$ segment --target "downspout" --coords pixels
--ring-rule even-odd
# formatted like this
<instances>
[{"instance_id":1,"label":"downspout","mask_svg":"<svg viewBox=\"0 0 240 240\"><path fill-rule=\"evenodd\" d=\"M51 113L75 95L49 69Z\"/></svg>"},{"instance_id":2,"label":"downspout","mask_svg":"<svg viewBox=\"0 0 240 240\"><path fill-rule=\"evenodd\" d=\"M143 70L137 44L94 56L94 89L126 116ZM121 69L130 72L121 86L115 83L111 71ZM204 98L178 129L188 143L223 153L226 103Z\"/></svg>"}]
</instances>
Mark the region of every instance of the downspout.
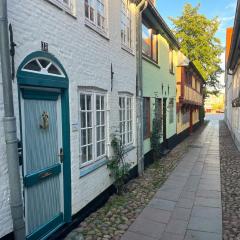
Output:
<instances>
[{"instance_id":1,"label":"downspout","mask_svg":"<svg viewBox=\"0 0 240 240\"><path fill-rule=\"evenodd\" d=\"M22 196L20 178L19 164L18 157L17 135L16 130L16 119L14 115L13 95L12 86L10 62L9 45L8 25L7 12L7 0L0 0L0 50L1 60L2 80L3 90L4 112L4 119L3 117L5 135L6 147L6 151L8 167L9 182L10 190L10 202L11 212L13 224L13 228L15 240L21 240L25 239L25 224L23 218L23 211Z\"/></svg>"},{"instance_id":2,"label":"downspout","mask_svg":"<svg viewBox=\"0 0 240 240\"><path fill-rule=\"evenodd\" d=\"M143 86L142 65L142 13L146 8L148 4L149 3L145 0L141 0L141 2L137 5L136 18L136 66L137 70L136 83L136 103L137 109L136 113L137 133L137 149L138 171L138 175L142 175L144 171L144 153L143 144L144 140L143 133Z\"/></svg>"}]
</instances>

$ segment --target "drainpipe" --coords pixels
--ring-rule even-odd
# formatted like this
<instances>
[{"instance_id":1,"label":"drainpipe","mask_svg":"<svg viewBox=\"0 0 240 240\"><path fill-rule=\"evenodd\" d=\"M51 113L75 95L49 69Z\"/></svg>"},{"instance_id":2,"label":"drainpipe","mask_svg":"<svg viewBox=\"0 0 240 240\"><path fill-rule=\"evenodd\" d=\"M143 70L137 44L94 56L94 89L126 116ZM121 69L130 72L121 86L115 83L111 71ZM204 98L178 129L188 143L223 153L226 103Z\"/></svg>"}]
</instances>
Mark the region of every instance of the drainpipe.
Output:
<instances>
[{"instance_id":1,"label":"drainpipe","mask_svg":"<svg viewBox=\"0 0 240 240\"><path fill-rule=\"evenodd\" d=\"M8 165L8 169L10 192L10 204L13 223L13 228L15 240L21 240L25 239L25 224L23 218L23 209L21 188L18 156L18 152L16 126L16 119L14 115L13 95L12 86L10 65L9 46L8 26L7 11L7 0L0 0L0 52L1 58L2 80L3 90L4 112L4 118L3 120L4 124L6 147L6 152Z\"/></svg>"},{"instance_id":2,"label":"drainpipe","mask_svg":"<svg viewBox=\"0 0 240 240\"><path fill-rule=\"evenodd\" d=\"M142 73L142 13L146 8L148 3L146 0L142 0L137 6L136 17L136 65L137 69L136 88L136 110L137 136L137 149L138 171L138 175L142 175L144 171L144 157L143 144L144 140L143 135L143 94Z\"/></svg>"}]
</instances>

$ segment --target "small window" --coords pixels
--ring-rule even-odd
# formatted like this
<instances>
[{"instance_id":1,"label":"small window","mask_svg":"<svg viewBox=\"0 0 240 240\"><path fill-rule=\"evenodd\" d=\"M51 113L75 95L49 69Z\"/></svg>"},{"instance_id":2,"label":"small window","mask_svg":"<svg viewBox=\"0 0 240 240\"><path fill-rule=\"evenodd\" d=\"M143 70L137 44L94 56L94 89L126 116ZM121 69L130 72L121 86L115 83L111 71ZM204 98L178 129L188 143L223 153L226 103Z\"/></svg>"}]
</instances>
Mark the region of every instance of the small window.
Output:
<instances>
[{"instance_id":1,"label":"small window","mask_svg":"<svg viewBox=\"0 0 240 240\"><path fill-rule=\"evenodd\" d=\"M173 57L173 50L170 46L169 49L169 72L172 74L174 74Z\"/></svg>"},{"instance_id":2,"label":"small window","mask_svg":"<svg viewBox=\"0 0 240 240\"><path fill-rule=\"evenodd\" d=\"M121 141L124 146L131 144L133 141L133 114L132 101L132 97L128 96L120 96L119 99L119 121L120 133Z\"/></svg>"},{"instance_id":3,"label":"small window","mask_svg":"<svg viewBox=\"0 0 240 240\"><path fill-rule=\"evenodd\" d=\"M89 21L100 29L106 31L106 6L105 1L107 0L85 0L85 16Z\"/></svg>"},{"instance_id":4,"label":"small window","mask_svg":"<svg viewBox=\"0 0 240 240\"><path fill-rule=\"evenodd\" d=\"M157 32L153 29L149 27L144 23L142 25L142 50L143 54L152 60L157 63L158 61L158 37Z\"/></svg>"},{"instance_id":5,"label":"small window","mask_svg":"<svg viewBox=\"0 0 240 240\"><path fill-rule=\"evenodd\" d=\"M129 48L132 48L132 19L131 15L130 6L129 0L122 0L121 9L121 40L122 44Z\"/></svg>"},{"instance_id":6,"label":"small window","mask_svg":"<svg viewBox=\"0 0 240 240\"><path fill-rule=\"evenodd\" d=\"M170 98L169 101L169 106L168 104L169 112L169 124L172 124L174 121L174 98Z\"/></svg>"},{"instance_id":7,"label":"small window","mask_svg":"<svg viewBox=\"0 0 240 240\"><path fill-rule=\"evenodd\" d=\"M150 137L150 98L146 97L145 97L143 99L143 133L144 139L146 139Z\"/></svg>"},{"instance_id":8,"label":"small window","mask_svg":"<svg viewBox=\"0 0 240 240\"><path fill-rule=\"evenodd\" d=\"M56 5L57 6L70 13L73 14L73 8L75 0L47 0L49 1Z\"/></svg>"},{"instance_id":9,"label":"small window","mask_svg":"<svg viewBox=\"0 0 240 240\"><path fill-rule=\"evenodd\" d=\"M36 58L38 59L34 59L27 63L23 68L23 70L32 72L36 72L42 74L47 74L51 75L64 76L64 75L58 67L54 63L47 59L43 58Z\"/></svg>"},{"instance_id":10,"label":"small window","mask_svg":"<svg viewBox=\"0 0 240 240\"><path fill-rule=\"evenodd\" d=\"M105 95L97 92L93 92L89 91L90 92L80 92L80 129L81 127L80 134L80 138L81 166L84 166L99 159L100 159L106 155L106 102Z\"/></svg>"}]
</instances>

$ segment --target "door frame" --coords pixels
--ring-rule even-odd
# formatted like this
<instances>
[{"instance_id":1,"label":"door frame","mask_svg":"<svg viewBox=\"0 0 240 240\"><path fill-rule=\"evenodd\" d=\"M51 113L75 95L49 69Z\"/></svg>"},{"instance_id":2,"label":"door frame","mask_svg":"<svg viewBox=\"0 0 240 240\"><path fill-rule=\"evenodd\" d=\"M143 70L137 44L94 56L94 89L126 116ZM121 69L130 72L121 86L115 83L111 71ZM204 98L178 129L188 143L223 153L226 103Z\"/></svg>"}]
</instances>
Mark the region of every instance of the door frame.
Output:
<instances>
[{"instance_id":1,"label":"door frame","mask_svg":"<svg viewBox=\"0 0 240 240\"><path fill-rule=\"evenodd\" d=\"M52 88L60 90L61 97L61 101L62 129L62 143L64 151L63 174L63 194L64 206L63 223L59 222L59 227L65 223L71 222L71 211L72 213L71 204L71 166L70 143L70 126L69 103L69 79L65 70L62 65L55 56L47 52L37 51L28 55L22 62L19 67L17 72L17 76L19 103L20 134L22 140L22 133L21 110L21 93L22 89L32 87ZM50 60L53 63L60 69L64 76L60 76L44 74L28 71L23 70L24 66L32 60L38 58L42 58ZM52 227L51 223L46 223L42 230L40 228L41 235L46 233L43 237L47 236L51 233L57 229L51 229ZM34 237L34 233L27 236L27 239L34 239L39 235L37 231Z\"/></svg>"},{"instance_id":2,"label":"door frame","mask_svg":"<svg viewBox=\"0 0 240 240\"><path fill-rule=\"evenodd\" d=\"M166 148L167 146L167 98L163 98L163 117L162 115L163 119L163 144Z\"/></svg>"}]
</instances>

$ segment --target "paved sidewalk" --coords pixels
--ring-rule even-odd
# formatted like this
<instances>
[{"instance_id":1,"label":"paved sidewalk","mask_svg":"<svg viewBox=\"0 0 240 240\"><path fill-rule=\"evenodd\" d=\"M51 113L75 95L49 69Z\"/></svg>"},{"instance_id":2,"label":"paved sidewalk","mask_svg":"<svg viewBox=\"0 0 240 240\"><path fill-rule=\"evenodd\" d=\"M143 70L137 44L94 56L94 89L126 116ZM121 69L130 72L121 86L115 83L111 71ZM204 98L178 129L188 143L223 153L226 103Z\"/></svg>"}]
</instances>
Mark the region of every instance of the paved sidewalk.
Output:
<instances>
[{"instance_id":1,"label":"paved sidewalk","mask_svg":"<svg viewBox=\"0 0 240 240\"><path fill-rule=\"evenodd\" d=\"M222 215L221 198L220 175L219 144L219 128L218 121L211 121L201 134L197 136L190 147L188 152L184 156L182 160L164 184L159 190L149 204L143 211L133 224L129 228L122 238L122 240L213 240L222 240Z\"/></svg>"}]
</instances>

